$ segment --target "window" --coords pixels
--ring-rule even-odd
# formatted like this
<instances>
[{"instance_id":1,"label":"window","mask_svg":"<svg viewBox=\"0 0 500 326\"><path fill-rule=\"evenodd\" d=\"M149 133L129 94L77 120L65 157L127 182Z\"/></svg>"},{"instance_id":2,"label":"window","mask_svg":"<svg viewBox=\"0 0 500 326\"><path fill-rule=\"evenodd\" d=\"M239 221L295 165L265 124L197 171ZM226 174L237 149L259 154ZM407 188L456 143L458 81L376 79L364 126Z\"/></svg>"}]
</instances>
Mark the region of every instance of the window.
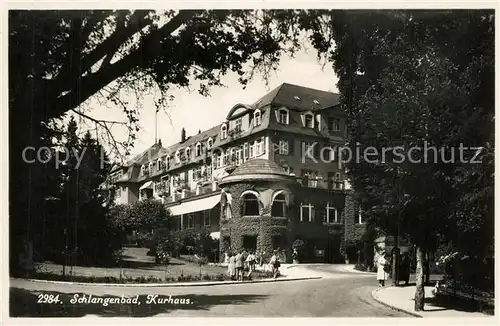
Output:
<instances>
[{"instance_id":1,"label":"window","mask_svg":"<svg viewBox=\"0 0 500 326\"><path fill-rule=\"evenodd\" d=\"M260 144L260 150L258 151L258 155L262 155L265 154L265 137L261 137Z\"/></svg>"},{"instance_id":2,"label":"window","mask_svg":"<svg viewBox=\"0 0 500 326\"><path fill-rule=\"evenodd\" d=\"M319 147L316 142L302 142L302 157L303 161L306 157L311 159L315 157L318 157Z\"/></svg>"},{"instance_id":3,"label":"window","mask_svg":"<svg viewBox=\"0 0 500 326\"><path fill-rule=\"evenodd\" d=\"M176 151L175 155L175 159L176 163L180 163L181 159L180 158L180 152L178 151Z\"/></svg>"},{"instance_id":4,"label":"window","mask_svg":"<svg viewBox=\"0 0 500 326\"><path fill-rule=\"evenodd\" d=\"M243 151L241 147L239 148L237 148L235 152L235 156L234 158L236 165L240 165L243 162L242 157L242 151Z\"/></svg>"},{"instance_id":5,"label":"window","mask_svg":"<svg viewBox=\"0 0 500 326\"><path fill-rule=\"evenodd\" d=\"M234 125L234 131L236 132L240 132L242 129L242 118L239 118L235 120Z\"/></svg>"},{"instance_id":6,"label":"window","mask_svg":"<svg viewBox=\"0 0 500 326\"><path fill-rule=\"evenodd\" d=\"M286 204L285 195L281 193L274 198L274 199L272 203L271 211L271 215L274 217L286 217Z\"/></svg>"},{"instance_id":7,"label":"window","mask_svg":"<svg viewBox=\"0 0 500 326\"><path fill-rule=\"evenodd\" d=\"M148 171L151 176L154 172L154 163L150 162L152 163L149 163L149 171Z\"/></svg>"},{"instance_id":8,"label":"window","mask_svg":"<svg viewBox=\"0 0 500 326\"><path fill-rule=\"evenodd\" d=\"M245 143L243 146L243 157L245 161L249 156L249 148L248 143Z\"/></svg>"},{"instance_id":9,"label":"window","mask_svg":"<svg viewBox=\"0 0 500 326\"><path fill-rule=\"evenodd\" d=\"M226 139L227 137L227 125L224 123L221 127L221 139Z\"/></svg>"},{"instance_id":10,"label":"window","mask_svg":"<svg viewBox=\"0 0 500 326\"><path fill-rule=\"evenodd\" d=\"M314 211L314 206L309 203L310 204L301 204L300 207L300 221L307 221L312 222L314 219L314 215L313 217Z\"/></svg>"},{"instance_id":11,"label":"window","mask_svg":"<svg viewBox=\"0 0 500 326\"><path fill-rule=\"evenodd\" d=\"M115 198L120 198L121 196L121 187L119 186L115 188Z\"/></svg>"},{"instance_id":12,"label":"window","mask_svg":"<svg viewBox=\"0 0 500 326\"><path fill-rule=\"evenodd\" d=\"M145 174L145 167L143 164L141 167L141 173L140 171L141 176L144 176Z\"/></svg>"},{"instance_id":13,"label":"window","mask_svg":"<svg viewBox=\"0 0 500 326\"><path fill-rule=\"evenodd\" d=\"M358 221L357 220L358 224L362 224L364 223L363 219L363 215L364 215L361 206L358 211L358 219L357 217Z\"/></svg>"},{"instance_id":14,"label":"window","mask_svg":"<svg viewBox=\"0 0 500 326\"><path fill-rule=\"evenodd\" d=\"M314 118L312 114L305 114L304 117L304 126L310 128L314 128Z\"/></svg>"},{"instance_id":15,"label":"window","mask_svg":"<svg viewBox=\"0 0 500 326\"><path fill-rule=\"evenodd\" d=\"M170 163L171 159L170 156L167 156L165 159L166 165L166 169L169 169L170 167Z\"/></svg>"},{"instance_id":16,"label":"window","mask_svg":"<svg viewBox=\"0 0 500 326\"><path fill-rule=\"evenodd\" d=\"M163 163L161 159L158 159L157 162L157 171L161 171L163 168Z\"/></svg>"},{"instance_id":17,"label":"window","mask_svg":"<svg viewBox=\"0 0 500 326\"><path fill-rule=\"evenodd\" d=\"M210 218L210 210L207 210L203 211L203 225L206 226L210 226L211 223Z\"/></svg>"},{"instance_id":18,"label":"window","mask_svg":"<svg viewBox=\"0 0 500 326\"><path fill-rule=\"evenodd\" d=\"M219 152L214 155L215 159L214 160L215 169L221 168L222 166L222 153Z\"/></svg>"},{"instance_id":19,"label":"window","mask_svg":"<svg viewBox=\"0 0 500 326\"><path fill-rule=\"evenodd\" d=\"M210 137L207 141L207 149L211 149L213 145L213 139L211 138Z\"/></svg>"},{"instance_id":20,"label":"window","mask_svg":"<svg viewBox=\"0 0 500 326\"><path fill-rule=\"evenodd\" d=\"M338 213L336 208L330 205L330 203L328 203L325 209L325 215L323 221L323 222L329 224L338 223Z\"/></svg>"},{"instance_id":21,"label":"window","mask_svg":"<svg viewBox=\"0 0 500 326\"><path fill-rule=\"evenodd\" d=\"M254 112L254 126L259 126L261 123L261 111L258 109L257 108Z\"/></svg>"},{"instance_id":22,"label":"window","mask_svg":"<svg viewBox=\"0 0 500 326\"><path fill-rule=\"evenodd\" d=\"M331 131L340 131L340 120L335 118L331 118L329 119L330 121L329 126Z\"/></svg>"},{"instance_id":23,"label":"window","mask_svg":"<svg viewBox=\"0 0 500 326\"><path fill-rule=\"evenodd\" d=\"M253 158L255 155L255 143L250 143L249 148L249 158Z\"/></svg>"},{"instance_id":24,"label":"window","mask_svg":"<svg viewBox=\"0 0 500 326\"><path fill-rule=\"evenodd\" d=\"M185 159L189 161L190 159L190 157L191 151L189 147L188 146L185 150Z\"/></svg>"},{"instance_id":25,"label":"window","mask_svg":"<svg viewBox=\"0 0 500 326\"><path fill-rule=\"evenodd\" d=\"M262 142L258 141L255 141L255 156L259 156L263 154L262 153L263 146Z\"/></svg>"},{"instance_id":26,"label":"window","mask_svg":"<svg viewBox=\"0 0 500 326\"><path fill-rule=\"evenodd\" d=\"M289 153L289 142L286 140L279 140L279 145L278 150L279 148L279 154L282 155L288 155Z\"/></svg>"},{"instance_id":27,"label":"window","mask_svg":"<svg viewBox=\"0 0 500 326\"><path fill-rule=\"evenodd\" d=\"M195 149L195 155L196 157L200 156L202 151L202 147L201 143L197 143Z\"/></svg>"},{"instance_id":28,"label":"window","mask_svg":"<svg viewBox=\"0 0 500 326\"><path fill-rule=\"evenodd\" d=\"M287 109L283 108L277 110L277 122L283 124L289 124L289 113Z\"/></svg>"},{"instance_id":29,"label":"window","mask_svg":"<svg viewBox=\"0 0 500 326\"><path fill-rule=\"evenodd\" d=\"M259 208L259 204L257 196L253 193L244 193L242 197L241 215L244 216L258 216L260 215Z\"/></svg>"},{"instance_id":30,"label":"window","mask_svg":"<svg viewBox=\"0 0 500 326\"><path fill-rule=\"evenodd\" d=\"M230 151L231 150L227 149L224 154L224 157L223 166L225 166L229 165L230 161Z\"/></svg>"}]
</instances>

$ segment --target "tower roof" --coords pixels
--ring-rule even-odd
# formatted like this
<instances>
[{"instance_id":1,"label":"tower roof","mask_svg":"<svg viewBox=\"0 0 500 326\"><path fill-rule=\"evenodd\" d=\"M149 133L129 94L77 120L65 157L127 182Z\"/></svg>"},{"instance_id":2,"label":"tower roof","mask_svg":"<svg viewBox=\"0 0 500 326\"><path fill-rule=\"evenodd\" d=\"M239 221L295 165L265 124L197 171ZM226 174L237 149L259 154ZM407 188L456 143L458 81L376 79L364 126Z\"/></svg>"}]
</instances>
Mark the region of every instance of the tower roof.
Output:
<instances>
[{"instance_id":1,"label":"tower roof","mask_svg":"<svg viewBox=\"0 0 500 326\"><path fill-rule=\"evenodd\" d=\"M296 178L288 174L274 162L266 159L254 159L246 162L237 168L230 174L220 181L220 185L229 183L249 181L277 181L296 182Z\"/></svg>"}]
</instances>

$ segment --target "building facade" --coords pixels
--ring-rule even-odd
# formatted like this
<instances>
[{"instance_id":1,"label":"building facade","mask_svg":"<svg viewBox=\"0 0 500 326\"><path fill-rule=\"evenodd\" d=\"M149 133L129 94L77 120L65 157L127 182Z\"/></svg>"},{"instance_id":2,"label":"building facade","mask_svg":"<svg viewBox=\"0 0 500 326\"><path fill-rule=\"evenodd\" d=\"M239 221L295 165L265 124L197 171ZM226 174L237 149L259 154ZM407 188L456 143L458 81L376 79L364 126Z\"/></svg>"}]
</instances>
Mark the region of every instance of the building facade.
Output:
<instances>
[{"instance_id":1,"label":"building facade","mask_svg":"<svg viewBox=\"0 0 500 326\"><path fill-rule=\"evenodd\" d=\"M363 228L361 214L350 202L353 196L346 183L344 169L339 161L337 148L345 144L347 117L339 105L339 95L332 93L284 83L252 104L237 104L230 108L225 120L219 125L188 137L184 128L178 143L165 147L159 142L123 166L113 168L107 184L113 184L115 203L129 203L146 198L161 200L169 209L174 220L173 228L180 230L191 228L207 228L221 241L220 251L247 249L270 252L275 248L281 248L287 260L291 259L291 246L295 239L307 240L307 257L312 261L333 261L339 259L339 249L347 234L356 234Z\"/></svg>"}]
</instances>

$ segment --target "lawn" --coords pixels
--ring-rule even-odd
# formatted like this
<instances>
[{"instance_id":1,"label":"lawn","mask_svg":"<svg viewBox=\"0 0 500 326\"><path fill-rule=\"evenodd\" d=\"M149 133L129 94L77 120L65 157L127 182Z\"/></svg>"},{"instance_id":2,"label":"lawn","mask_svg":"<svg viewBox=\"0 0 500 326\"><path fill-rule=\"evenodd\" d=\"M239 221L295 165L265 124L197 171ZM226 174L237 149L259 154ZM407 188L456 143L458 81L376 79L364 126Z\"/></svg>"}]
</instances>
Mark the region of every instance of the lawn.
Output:
<instances>
[{"instance_id":1,"label":"lawn","mask_svg":"<svg viewBox=\"0 0 500 326\"><path fill-rule=\"evenodd\" d=\"M124 259L121 267L109 268L74 266L66 266L66 273L75 276L93 277L136 278L144 277L145 278L151 277L164 279L167 278L177 278L182 275L187 276L187 275L200 276L200 266L195 263L173 258L167 266L154 263L154 257L146 256L147 248L131 248L124 248ZM63 266L58 264L48 262L37 264L37 270L41 273L47 273L61 275L63 274ZM201 269L202 275L215 276L221 274L226 274L228 269L220 266L204 265Z\"/></svg>"}]
</instances>

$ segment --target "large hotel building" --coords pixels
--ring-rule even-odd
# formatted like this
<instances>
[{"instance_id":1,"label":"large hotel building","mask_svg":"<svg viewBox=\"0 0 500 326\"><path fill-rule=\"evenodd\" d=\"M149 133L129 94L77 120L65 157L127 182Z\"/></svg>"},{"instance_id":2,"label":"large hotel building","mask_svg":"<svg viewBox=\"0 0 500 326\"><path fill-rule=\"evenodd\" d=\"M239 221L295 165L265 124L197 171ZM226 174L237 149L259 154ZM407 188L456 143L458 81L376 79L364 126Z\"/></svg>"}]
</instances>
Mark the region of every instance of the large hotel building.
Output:
<instances>
[{"instance_id":1,"label":"large hotel building","mask_svg":"<svg viewBox=\"0 0 500 326\"><path fill-rule=\"evenodd\" d=\"M305 261L332 262L342 260L339 250L347 238L359 238L364 228L361 210L355 202L334 148L345 144L347 116L340 106L338 94L284 83L252 104L235 103L221 124L189 136L184 129L178 142L164 148L160 141L124 165L113 167L109 180L115 187L115 203L124 204L147 198L161 200L172 213L175 229L208 228L213 237L220 240L220 251L247 249L269 252L280 247L289 262L291 258L292 243L299 238L306 242Z\"/></svg>"}]
</instances>

